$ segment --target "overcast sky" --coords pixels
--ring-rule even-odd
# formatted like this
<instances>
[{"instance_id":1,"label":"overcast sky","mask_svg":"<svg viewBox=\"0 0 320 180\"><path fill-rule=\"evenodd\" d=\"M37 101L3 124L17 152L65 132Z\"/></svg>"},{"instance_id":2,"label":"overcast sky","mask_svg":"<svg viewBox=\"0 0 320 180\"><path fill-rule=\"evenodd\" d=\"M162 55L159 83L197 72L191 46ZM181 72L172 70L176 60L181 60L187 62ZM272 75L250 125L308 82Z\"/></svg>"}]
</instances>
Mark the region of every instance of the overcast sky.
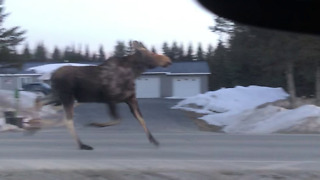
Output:
<instances>
[{"instance_id":1,"label":"overcast sky","mask_svg":"<svg viewBox=\"0 0 320 180\"><path fill-rule=\"evenodd\" d=\"M6 11L12 14L5 20L5 26L10 27L18 25L27 31L27 40L32 50L38 42L43 42L49 48L56 46L63 50L66 46L70 46L74 45L78 50L81 46L84 52L85 45L89 45L90 51L97 52L98 48L101 44L104 46L105 52L109 55L117 41L142 40L148 48L153 44L157 49L161 49L163 42L168 42L170 46L174 40L179 44L183 43L185 49L191 42L195 50L200 41L205 50L209 44L215 45L217 40L218 36L210 31L207 27L214 25L213 14L204 9L193 0L86 0L4 0Z\"/></svg>"}]
</instances>

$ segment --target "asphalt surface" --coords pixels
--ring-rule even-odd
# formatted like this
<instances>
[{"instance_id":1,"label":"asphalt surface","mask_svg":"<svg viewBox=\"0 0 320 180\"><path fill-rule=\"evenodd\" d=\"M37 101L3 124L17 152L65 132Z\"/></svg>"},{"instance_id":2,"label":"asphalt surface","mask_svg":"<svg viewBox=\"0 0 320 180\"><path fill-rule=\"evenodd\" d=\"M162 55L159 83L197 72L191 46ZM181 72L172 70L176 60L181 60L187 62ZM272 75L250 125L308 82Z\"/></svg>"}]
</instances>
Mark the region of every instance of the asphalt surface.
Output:
<instances>
[{"instance_id":1,"label":"asphalt surface","mask_svg":"<svg viewBox=\"0 0 320 180\"><path fill-rule=\"evenodd\" d=\"M77 131L83 142L94 147L93 151L78 150L73 140L64 127L45 129L31 136L26 136L18 132L8 132L0 134L0 179L143 179L266 179L320 179L320 135L312 135L232 135L200 131L196 125L182 111L169 109L178 101L162 99L139 99L142 113L149 128L161 145L157 147L149 143L142 129L131 114L128 107L124 104L119 104L119 112L122 118L122 123L116 126L101 128L89 127L85 125L94 121L106 121L111 119L106 114L106 108L100 104L81 104L76 108L75 117Z\"/></svg>"}]
</instances>

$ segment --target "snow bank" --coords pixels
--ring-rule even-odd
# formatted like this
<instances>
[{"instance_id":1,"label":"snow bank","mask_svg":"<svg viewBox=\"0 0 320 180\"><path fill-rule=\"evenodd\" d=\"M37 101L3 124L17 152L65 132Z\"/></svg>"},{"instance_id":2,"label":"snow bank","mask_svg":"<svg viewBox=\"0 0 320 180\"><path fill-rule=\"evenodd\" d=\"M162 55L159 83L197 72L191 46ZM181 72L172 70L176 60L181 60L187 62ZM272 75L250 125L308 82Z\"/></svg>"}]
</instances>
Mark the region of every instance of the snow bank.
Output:
<instances>
[{"instance_id":1,"label":"snow bank","mask_svg":"<svg viewBox=\"0 0 320 180\"><path fill-rule=\"evenodd\" d=\"M248 109L252 109L260 105L264 104L268 102L273 102L282 99L286 99L289 95L281 88L275 88L255 86L250 86L246 87L238 86L234 88L223 88L219 90L215 91L211 91L204 94L200 94L192 97L187 98L178 103L173 109L181 109L189 111L192 111L203 114L207 114L221 116L229 116L243 111ZM203 118L206 120L212 119L212 116L207 118ZM222 126L223 122L217 124Z\"/></svg>"},{"instance_id":2,"label":"snow bank","mask_svg":"<svg viewBox=\"0 0 320 180\"><path fill-rule=\"evenodd\" d=\"M223 131L227 133L252 133L257 134L262 133L289 132L309 133L320 132L320 109L318 106L310 105L305 105L295 109L290 110L283 108L270 105L262 108L257 108L258 106L266 103L288 98L288 94L281 88L275 88L255 86L246 87L238 86L234 88L224 88L219 90L197 95L183 100L173 107L173 109L180 109L205 114L201 119L206 121L209 124L223 127Z\"/></svg>"}]
</instances>

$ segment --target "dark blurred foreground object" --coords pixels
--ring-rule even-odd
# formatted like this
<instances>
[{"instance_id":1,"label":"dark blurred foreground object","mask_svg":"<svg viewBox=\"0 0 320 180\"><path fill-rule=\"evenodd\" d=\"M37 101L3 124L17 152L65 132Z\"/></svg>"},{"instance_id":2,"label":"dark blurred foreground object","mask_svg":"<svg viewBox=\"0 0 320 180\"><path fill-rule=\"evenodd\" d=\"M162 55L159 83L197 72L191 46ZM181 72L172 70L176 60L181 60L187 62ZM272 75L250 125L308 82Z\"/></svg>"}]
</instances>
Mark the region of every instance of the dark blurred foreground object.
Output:
<instances>
[{"instance_id":1,"label":"dark blurred foreground object","mask_svg":"<svg viewBox=\"0 0 320 180\"><path fill-rule=\"evenodd\" d=\"M23 119L22 117L18 117L16 116L16 112L14 111L4 111L4 115L6 122L6 124L9 124L18 126L19 128L23 128Z\"/></svg>"},{"instance_id":2,"label":"dark blurred foreground object","mask_svg":"<svg viewBox=\"0 0 320 180\"><path fill-rule=\"evenodd\" d=\"M267 28L295 32L315 34L320 34L320 27L317 23L319 19L320 15L320 0L198 0L200 4L201 4L216 15L239 22L244 24L257 26Z\"/></svg>"}]
</instances>

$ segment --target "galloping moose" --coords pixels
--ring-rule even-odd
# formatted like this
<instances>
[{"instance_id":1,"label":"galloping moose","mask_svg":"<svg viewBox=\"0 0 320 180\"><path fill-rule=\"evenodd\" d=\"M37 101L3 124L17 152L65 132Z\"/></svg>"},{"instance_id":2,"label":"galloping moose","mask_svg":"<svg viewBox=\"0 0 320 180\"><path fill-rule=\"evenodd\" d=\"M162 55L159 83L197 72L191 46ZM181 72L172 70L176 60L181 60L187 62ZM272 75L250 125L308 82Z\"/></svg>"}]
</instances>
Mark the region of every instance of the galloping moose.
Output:
<instances>
[{"instance_id":1,"label":"galloping moose","mask_svg":"<svg viewBox=\"0 0 320 180\"><path fill-rule=\"evenodd\" d=\"M65 122L67 127L80 149L85 150L93 150L91 146L82 143L75 130L73 119L73 115L74 101L76 100L81 103L94 102L104 103L108 105L110 109L110 113L114 121L103 123L92 123L92 125L103 127L117 124L120 120L116 107L116 103L124 102L128 105L132 113L142 126L150 142L157 146L159 144L148 129L139 109L136 97L135 84L135 79L146 70L160 66L165 67L171 64L171 60L166 56L153 53L146 49L141 42L134 41L132 45L135 50L135 54L122 57L111 57L99 66L65 66L58 69L52 74L51 80L53 92L52 94L40 99L36 100L36 105L41 108L44 105L61 103L63 106L65 114Z\"/></svg>"}]
</instances>

